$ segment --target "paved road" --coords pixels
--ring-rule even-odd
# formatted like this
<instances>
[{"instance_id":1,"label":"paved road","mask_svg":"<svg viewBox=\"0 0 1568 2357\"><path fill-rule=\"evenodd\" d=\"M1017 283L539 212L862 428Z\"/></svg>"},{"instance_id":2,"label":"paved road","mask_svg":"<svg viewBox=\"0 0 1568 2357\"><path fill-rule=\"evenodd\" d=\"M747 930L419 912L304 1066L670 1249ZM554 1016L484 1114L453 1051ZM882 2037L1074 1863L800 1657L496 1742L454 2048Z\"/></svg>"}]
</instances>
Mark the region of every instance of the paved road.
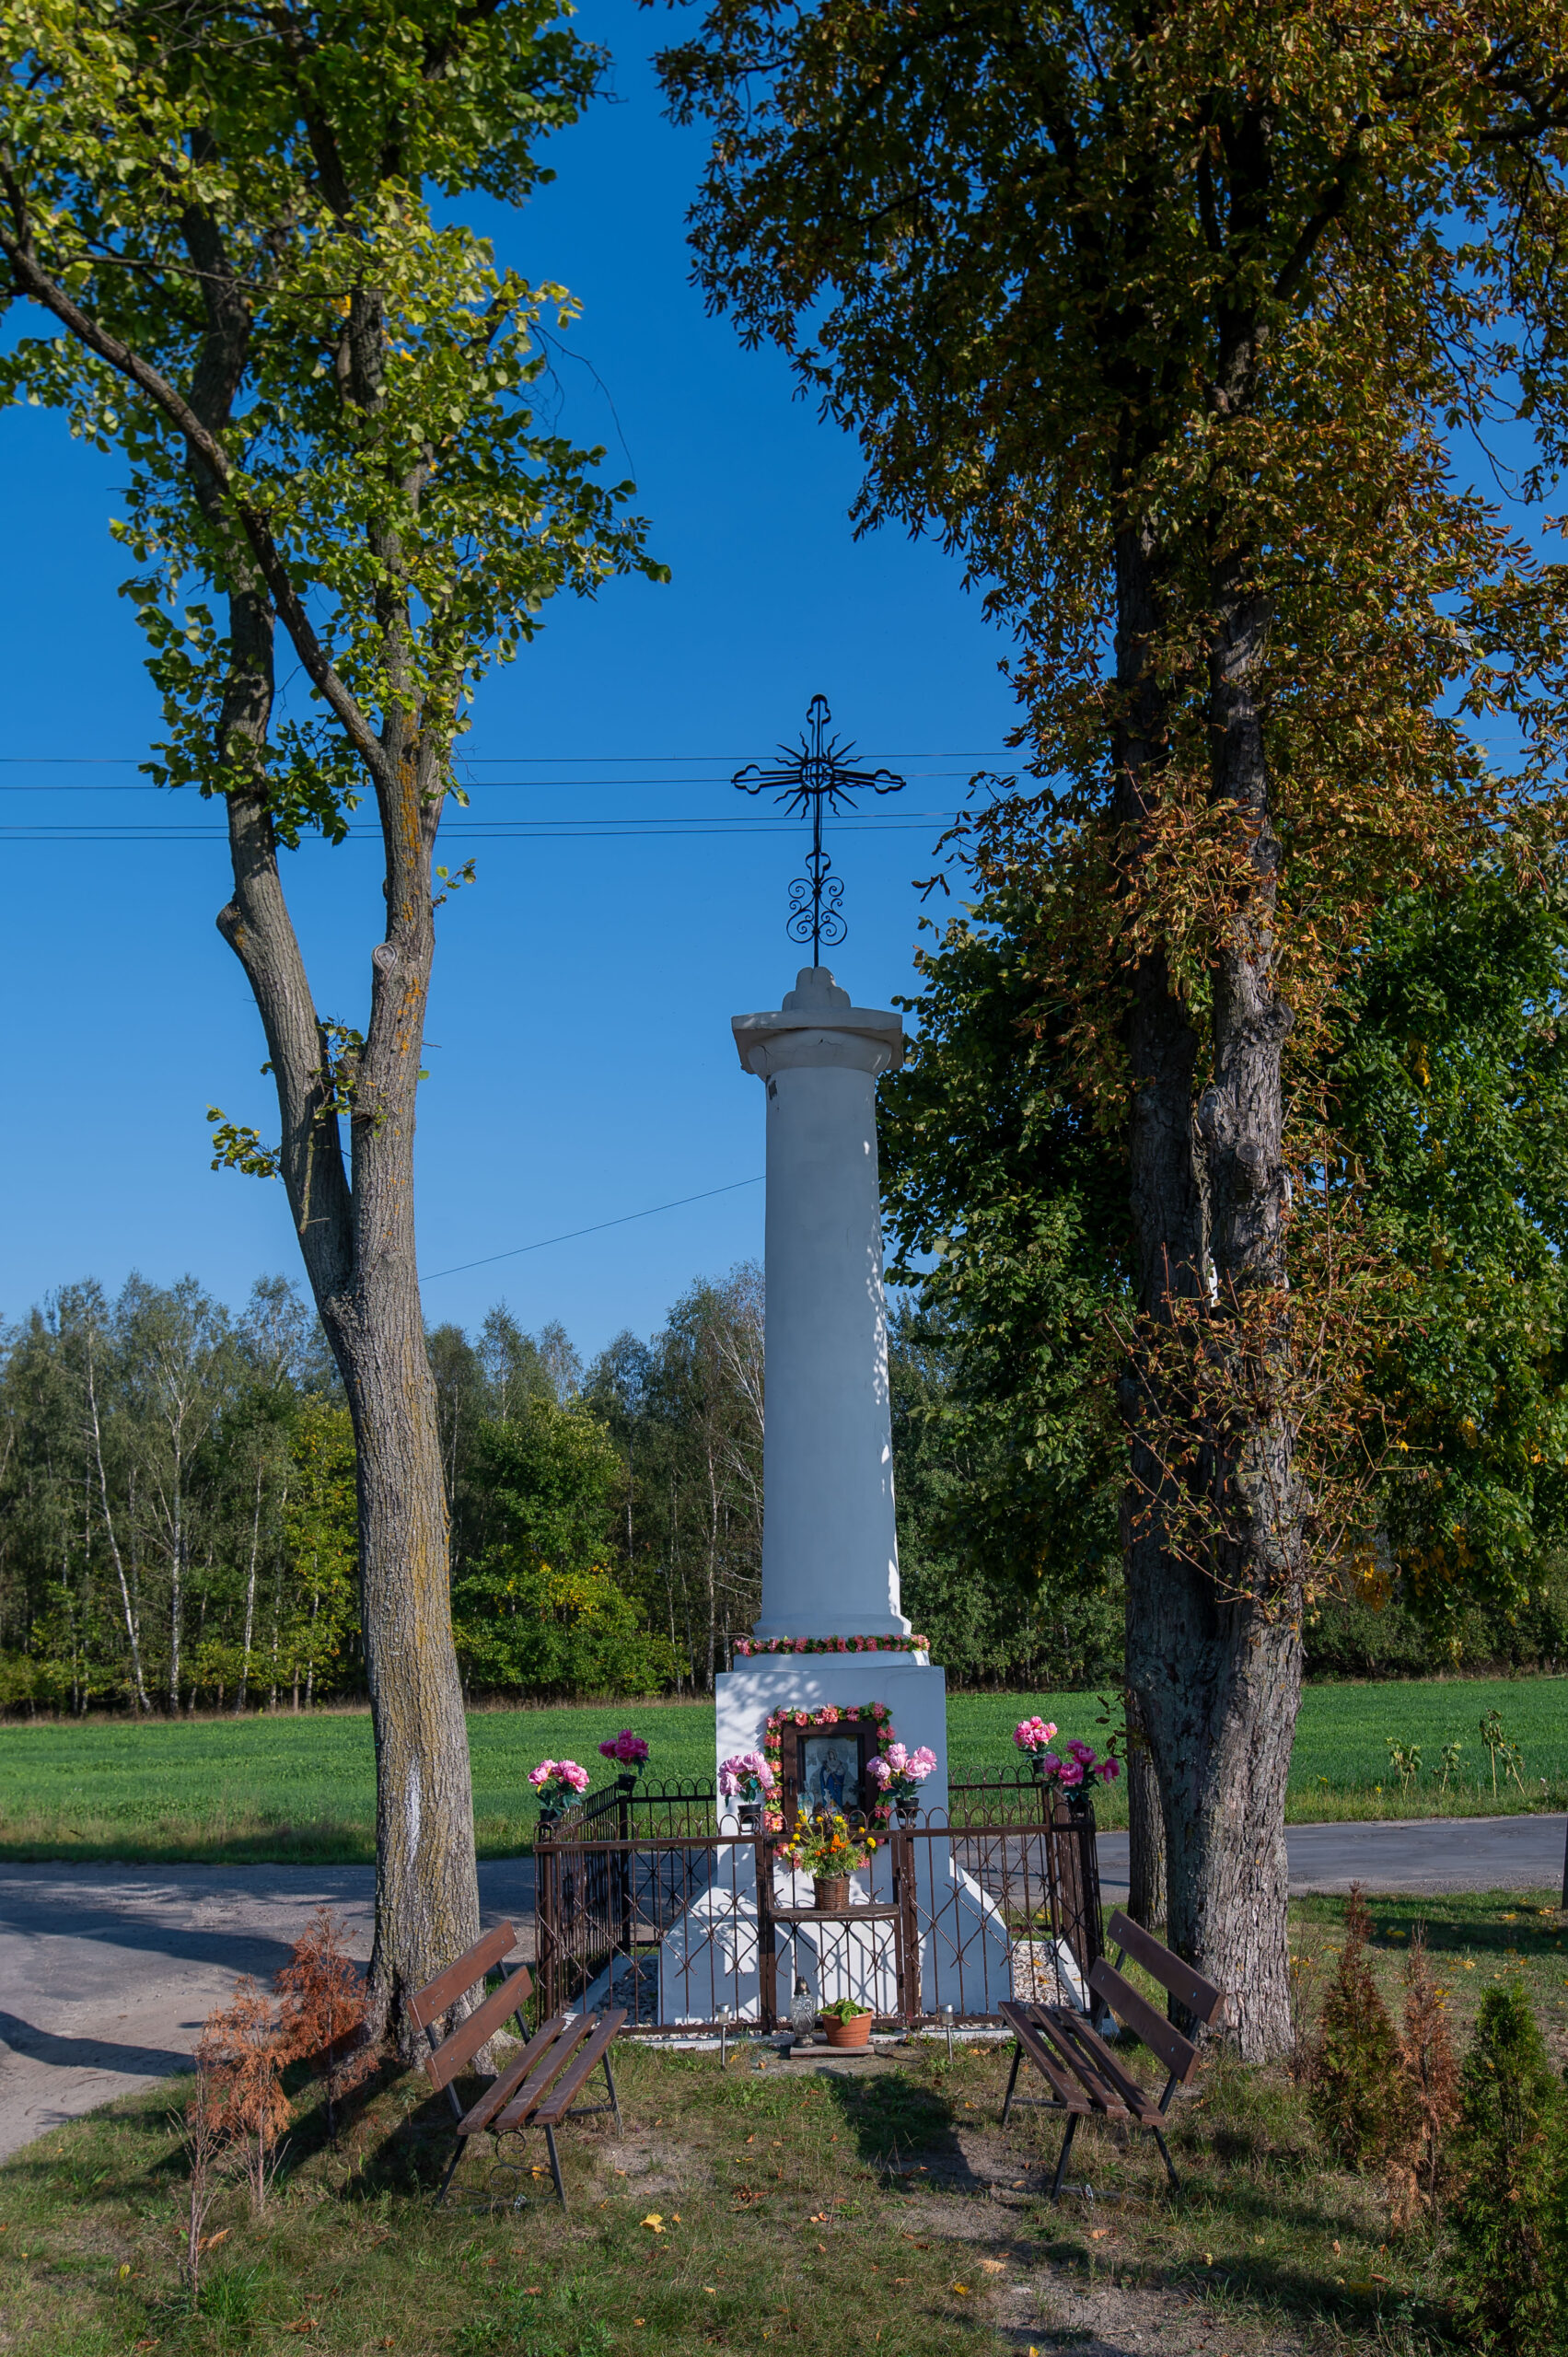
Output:
<instances>
[{"instance_id":1,"label":"paved road","mask_svg":"<svg viewBox=\"0 0 1568 2357\"><path fill-rule=\"evenodd\" d=\"M79 1864L0 1868L0 2159L61 2122L184 2068L207 2013L230 1996L236 1975L249 1972L267 1985L313 1910L325 1902L346 1927L349 1952L366 1958L370 1949L372 1876L369 1867L189 1867L167 1870ZM1292 1891L1342 1890L1359 1878L1374 1892L1560 1887L1567 1819L1562 1816L1292 1827L1288 1835ZM479 1887L484 1924L510 1918L519 1929L518 1955L532 1956L533 1875L531 1859L482 1864ZM1099 1837L1103 1893L1109 1903L1126 1894L1127 1836L1109 1832Z\"/></svg>"},{"instance_id":2,"label":"paved road","mask_svg":"<svg viewBox=\"0 0 1568 2357\"><path fill-rule=\"evenodd\" d=\"M1299 1825L1286 1829L1291 1894L1344 1891L1357 1879L1380 1894L1539 1888L1562 1889L1567 1817L1544 1816ZM1103 1896L1108 1899L1126 1896L1128 1870L1128 1835L1104 1832L1098 1840Z\"/></svg>"},{"instance_id":3,"label":"paved road","mask_svg":"<svg viewBox=\"0 0 1568 2357\"><path fill-rule=\"evenodd\" d=\"M361 1867L192 1866L168 1870L82 1864L0 1867L0 2160L60 2122L184 2068L208 2013L230 1998L237 1975L248 1972L267 1987L315 1909L324 1903L345 1928L348 1953L367 1959L373 1926L373 1871ZM532 1956L533 1867L531 1859L482 1864L479 1871L482 1925L510 1918L519 1928L518 1956Z\"/></svg>"}]
</instances>

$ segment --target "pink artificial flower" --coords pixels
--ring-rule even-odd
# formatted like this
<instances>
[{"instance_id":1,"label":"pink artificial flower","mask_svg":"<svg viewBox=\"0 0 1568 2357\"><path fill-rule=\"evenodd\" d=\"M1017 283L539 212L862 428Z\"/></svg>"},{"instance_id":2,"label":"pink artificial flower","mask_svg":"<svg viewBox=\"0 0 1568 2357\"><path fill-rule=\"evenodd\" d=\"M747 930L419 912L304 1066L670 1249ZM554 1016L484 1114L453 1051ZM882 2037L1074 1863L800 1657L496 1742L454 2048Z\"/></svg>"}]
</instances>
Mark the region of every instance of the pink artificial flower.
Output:
<instances>
[{"instance_id":1,"label":"pink artificial flower","mask_svg":"<svg viewBox=\"0 0 1568 2357\"><path fill-rule=\"evenodd\" d=\"M806 1652L807 1647L807 1640L799 1637L795 1643L795 1650L797 1654Z\"/></svg>"},{"instance_id":2,"label":"pink artificial flower","mask_svg":"<svg viewBox=\"0 0 1568 2357\"><path fill-rule=\"evenodd\" d=\"M1066 1747L1070 1757L1082 1766L1088 1767L1094 1763L1096 1757L1093 1747L1077 1739L1072 1739Z\"/></svg>"},{"instance_id":3,"label":"pink artificial flower","mask_svg":"<svg viewBox=\"0 0 1568 2357\"><path fill-rule=\"evenodd\" d=\"M894 1771L889 1761L878 1756L868 1761L867 1773L884 1791L892 1780Z\"/></svg>"},{"instance_id":4,"label":"pink artificial flower","mask_svg":"<svg viewBox=\"0 0 1568 2357\"><path fill-rule=\"evenodd\" d=\"M935 1771L937 1763L935 1754L928 1747L921 1747L908 1758L905 1772L917 1782L923 1781Z\"/></svg>"},{"instance_id":5,"label":"pink artificial flower","mask_svg":"<svg viewBox=\"0 0 1568 2357\"><path fill-rule=\"evenodd\" d=\"M626 1765L645 1763L649 1756L649 1745L629 1729L624 1729L614 1738L600 1743L598 1749L601 1756L618 1760Z\"/></svg>"},{"instance_id":6,"label":"pink artificial flower","mask_svg":"<svg viewBox=\"0 0 1568 2357\"><path fill-rule=\"evenodd\" d=\"M1116 1780L1120 1773L1120 1763L1115 1758L1109 1758L1097 1765L1095 1772L1106 1782Z\"/></svg>"},{"instance_id":7,"label":"pink artificial flower","mask_svg":"<svg viewBox=\"0 0 1568 2357\"><path fill-rule=\"evenodd\" d=\"M1064 1786L1074 1787L1081 1785L1084 1781L1085 1771L1082 1765L1076 1761L1071 1761L1062 1765L1060 1769L1060 1781Z\"/></svg>"},{"instance_id":8,"label":"pink artificial flower","mask_svg":"<svg viewBox=\"0 0 1568 2357\"><path fill-rule=\"evenodd\" d=\"M908 1763L908 1754L906 1747L900 1742L893 1742L885 1756L887 1765L894 1773L900 1774L906 1770Z\"/></svg>"}]
</instances>

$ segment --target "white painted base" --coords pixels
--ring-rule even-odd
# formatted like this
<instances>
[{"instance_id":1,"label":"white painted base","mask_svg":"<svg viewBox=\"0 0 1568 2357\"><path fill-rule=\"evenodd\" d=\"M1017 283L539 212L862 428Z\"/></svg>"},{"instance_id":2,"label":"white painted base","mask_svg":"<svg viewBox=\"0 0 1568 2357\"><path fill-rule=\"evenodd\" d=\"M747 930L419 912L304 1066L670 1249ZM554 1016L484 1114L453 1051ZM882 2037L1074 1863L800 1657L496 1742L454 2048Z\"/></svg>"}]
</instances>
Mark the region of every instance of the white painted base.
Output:
<instances>
[{"instance_id":1,"label":"white painted base","mask_svg":"<svg viewBox=\"0 0 1568 2357\"><path fill-rule=\"evenodd\" d=\"M925 1746L936 1756L937 1768L920 1790L923 1814L947 1810L948 1804L945 1672L923 1656L903 1653L772 1655L745 1660L715 1678L716 1762L749 1750L761 1750L769 1715L782 1708L815 1711L831 1704L840 1708L880 1701L890 1711L894 1736L912 1750Z\"/></svg>"},{"instance_id":2,"label":"white painted base","mask_svg":"<svg viewBox=\"0 0 1568 2357\"><path fill-rule=\"evenodd\" d=\"M720 1854L722 1881L695 1901L668 1934L659 1952L659 2019L668 2024L712 2021L724 2003L740 2023L761 2019L760 1959L753 1853L749 1847ZM931 1843L929 1899L944 1894L935 1933L928 1927L920 1943L921 2003L927 2015L947 2003L993 2014L1002 1996L1034 1993L1038 1968L1033 1943L1012 1947L1001 1913L970 1875L956 1866L945 1840ZM815 2009L846 1996L888 2018L899 2011L892 1926L825 1922L777 1926L781 2013L785 2014L796 1978L805 1979ZM852 1880L852 1903L890 1899L890 1857L885 1851ZM783 1907L811 1905L810 1878L777 1873L774 1904Z\"/></svg>"}]
</instances>

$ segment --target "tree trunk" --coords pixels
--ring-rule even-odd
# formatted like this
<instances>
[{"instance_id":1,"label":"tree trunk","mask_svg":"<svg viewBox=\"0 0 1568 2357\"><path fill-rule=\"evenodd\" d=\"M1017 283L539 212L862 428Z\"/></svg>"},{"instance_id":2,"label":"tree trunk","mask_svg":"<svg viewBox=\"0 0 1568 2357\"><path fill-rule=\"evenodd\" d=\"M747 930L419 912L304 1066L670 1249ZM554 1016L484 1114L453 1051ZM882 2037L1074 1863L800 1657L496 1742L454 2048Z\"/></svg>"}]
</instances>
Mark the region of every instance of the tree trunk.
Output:
<instances>
[{"instance_id":1,"label":"tree trunk","mask_svg":"<svg viewBox=\"0 0 1568 2357\"><path fill-rule=\"evenodd\" d=\"M377 1911L371 1981L377 2010L398 2017L403 2002L479 1936L479 1917L468 1739L451 1626L447 1502L436 1398L413 1267L411 1131L401 1140L393 1116L367 1140L355 1135L354 1204L366 1225L395 1247L371 1259L348 1316L332 1303L327 1327L344 1376L357 1446L362 1617L377 1768Z\"/></svg>"},{"instance_id":2,"label":"tree trunk","mask_svg":"<svg viewBox=\"0 0 1568 2357\"><path fill-rule=\"evenodd\" d=\"M1155 1768L1134 1695L1129 1695L1127 1708L1128 1744L1126 1766L1128 1784L1130 1842L1128 1915L1152 1933L1159 1931L1167 1922L1166 1848L1164 1808Z\"/></svg>"},{"instance_id":3,"label":"tree trunk","mask_svg":"<svg viewBox=\"0 0 1568 2357\"><path fill-rule=\"evenodd\" d=\"M1261 731L1249 691L1268 618L1237 588L1237 573L1216 579L1210 690L1214 798L1231 805L1256 877L1250 901L1214 944L1213 1037L1207 1076L1199 1084L1203 1043L1157 952L1139 962L1127 1035L1131 1066L1130 1176L1143 1345L1121 1387L1132 1443L1127 1511L1128 1677L1166 1805L1168 1939L1228 1994L1225 2034L1248 2061L1268 2060L1290 2046L1283 1804L1301 1684L1299 1512L1285 1422L1268 1399L1270 1301L1284 1279L1282 1050L1290 1017L1273 991L1270 947L1277 848L1270 827ZM1158 581L1148 549L1129 530L1119 540L1118 672L1129 697L1118 747L1119 817L1142 828L1166 757L1160 693L1147 656L1158 632ZM1266 1379L1228 1385L1228 1418L1215 1418L1209 1402L1214 1368ZM1164 1353L1161 1341L1191 1349L1199 1380L1184 1380L1179 1348Z\"/></svg>"}]
</instances>

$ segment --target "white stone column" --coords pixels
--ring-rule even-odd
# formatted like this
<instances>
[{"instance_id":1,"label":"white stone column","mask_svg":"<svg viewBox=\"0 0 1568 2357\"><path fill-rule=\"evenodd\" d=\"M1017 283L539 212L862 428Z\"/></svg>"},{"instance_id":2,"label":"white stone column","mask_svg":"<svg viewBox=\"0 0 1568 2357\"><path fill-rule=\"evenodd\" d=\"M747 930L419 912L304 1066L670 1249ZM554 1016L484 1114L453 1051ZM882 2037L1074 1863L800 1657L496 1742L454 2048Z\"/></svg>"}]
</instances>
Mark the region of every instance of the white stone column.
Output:
<instances>
[{"instance_id":1,"label":"white stone column","mask_svg":"<svg viewBox=\"0 0 1568 2357\"><path fill-rule=\"evenodd\" d=\"M912 1625L900 1610L875 1107L876 1079L903 1061L902 1022L896 1013L855 1008L826 968L803 969L782 1010L732 1018L740 1062L766 1083L767 1105L764 1531L759 1638L908 1634Z\"/></svg>"}]
</instances>

